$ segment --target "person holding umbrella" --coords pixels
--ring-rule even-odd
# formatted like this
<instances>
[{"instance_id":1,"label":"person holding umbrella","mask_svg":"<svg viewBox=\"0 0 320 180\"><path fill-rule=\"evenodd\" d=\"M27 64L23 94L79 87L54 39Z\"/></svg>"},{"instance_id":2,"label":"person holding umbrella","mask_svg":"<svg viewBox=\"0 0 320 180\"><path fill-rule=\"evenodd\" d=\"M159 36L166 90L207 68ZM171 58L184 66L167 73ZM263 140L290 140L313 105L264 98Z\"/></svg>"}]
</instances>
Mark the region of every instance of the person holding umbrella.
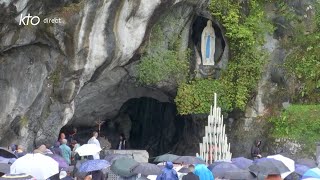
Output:
<instances>
[{"instance_id":1,"label":"person holding umbrella","mask_svg":"<svg viewBox=\"0 0 320 180\"><path fill-rule=\"evenodd\" d=\"M79 168L79 172L84 172L89 173L85 176L92 176L90 177L94 180L104 180L105 178L105 176L101 170L110 166L111 165L108 161L98 159L100 160L89 160L82 163Z\"/></svg>"},{"instance_id":2,"label":"person holding umbrella","mask_svg":"<svg viewBox=\"0 0 320 180\"><path fill-rule=\"evenodd\" d=\"M91 137L88 141L88 144L95 144L100 150L101 148L100 143L97 138L98 138L98 132L94 131L92 135L93 135L92 138ZM93 159L100 159L100 157L99 152L93 155Z\"/></svg>"},{"instance_id":3,"label":"person holding umbrella","mask_svg":"<svg viewBox=\"0 0 320 180\"><path fill-rule=\"evenodd\" d=\"M18 149L14 152L18 159L19 158L23 156L26 155L26 152L24 152L24 149L22 145L18 145L17 148Z\"/></svg>"}]
</instances>

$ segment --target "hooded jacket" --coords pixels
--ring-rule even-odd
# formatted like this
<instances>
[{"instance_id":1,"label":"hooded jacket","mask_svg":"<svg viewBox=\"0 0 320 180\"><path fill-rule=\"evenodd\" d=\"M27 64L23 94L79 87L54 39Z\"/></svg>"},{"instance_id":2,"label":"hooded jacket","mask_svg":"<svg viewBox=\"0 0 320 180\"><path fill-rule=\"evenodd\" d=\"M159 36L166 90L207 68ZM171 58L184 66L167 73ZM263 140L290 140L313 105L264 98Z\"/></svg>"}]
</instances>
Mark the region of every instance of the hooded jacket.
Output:
<instances>
[{"instance_id":1,"label":"hooded jacket","mask_svg":"<svg viewBox=\"0 0 320 180\"><path fill-rule=\"evenodd\" d=\"M176 171L173 168L173 163L171 162L166 162L166 166L165 167L162 171L162 173L158 176L157 176L156 180L178 180L178 176Z\"/></svg>"},{"instance_id":2,"label":"hooded jacket","mask_svg":"<svg viewBox=\"0 0 320 180\"><path fill-rule=\"evenodd\" d=\"M200 177L198 178L201 180L214 180L214 177L212 173L207 167L207 166L203 164L199 164L195 166L195 169L194 174Z\"/></svg>"},{"instance_id":3,"label":"hooded jacket","mask_svg":"<svg viewBox=\"0 0 320 180\"><path fill-rule=\"evenodd\" d=\"M259 158L258 155L261 154L260 148L261 142L261 140L256 140L254 143L254 144L251 149L251 154L252 158Z\"/></svg>"}]
</instances>

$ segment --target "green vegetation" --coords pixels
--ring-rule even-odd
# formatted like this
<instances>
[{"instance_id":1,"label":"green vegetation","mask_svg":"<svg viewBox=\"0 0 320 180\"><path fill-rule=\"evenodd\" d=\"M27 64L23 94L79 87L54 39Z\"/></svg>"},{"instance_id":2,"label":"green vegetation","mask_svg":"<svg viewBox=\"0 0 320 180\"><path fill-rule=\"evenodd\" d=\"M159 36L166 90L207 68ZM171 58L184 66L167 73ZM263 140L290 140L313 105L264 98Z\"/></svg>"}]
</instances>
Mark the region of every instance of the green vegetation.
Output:
<instances>
[{"instance_id":1,"label":"green vegetation","mask_svg":"<svg viewBox=\"0 0 320 180\"><path fill-rule=\"evenodd\" d=\"M27 126L29 122L28 118L25 116L21 116L20 118L20 122L22 126L23 127Z\"/></svg>"},{"instance_id":2,"label":"green vegetation","mask_svg":"<svg viewBox=\"0 0 320 180\"><path fill-rule=\"evenodd\" d=\"M189 62L187 57L180 59L178 51L168 50L161 50L154 52L143 57L142 56L141 62L138 66L138 78L139 82L149 85L155 84L159 82L174 80L178 82L186 81L185 80L188 74L189 66Z\"/></svg>"},{"instance_id":3,"label":"green vegetation","mask_svg":"<svg viewBox=\"0 0 320 180\"><path fill-rule=\"evenodd\" d=\"M293 18L292 21L297 27L292 31L293 36L292 37L285 46L287 48L291 50L291 52L286 60L285 67L289 73L297 79L301 83L302 87L299 93L295 98L296 101L303 99L305 102L312 103L320 102L320 91L319 93L320 85L320 47L319 43L320 39L320 3L318 2L314 8L316 11L315 17L308 22L307 20L299 21L300 18Z\"/></svg>"},{"instance_id":4,"label":"green vegetation","mask_svg":"<svg viewBox=\"0 0 320 180\"><path fill-rule=\"evenodd\" d=\"M183 52L179 52L180 44L180 38L175 39L170 42L166 46L165 38L160 25L156 25L153 29L153 31L151 34L152 42L148 45L147 50L148 50L142 57L140 63L137 67L138 81L139 83L149 85L153 85L157 83L164 82L173 81L179 83L186 81L188 74L189 70L189 66L190 50Z\"/></svg>"},{"instance_id":5,"label":"green vegetation","mask_svg":"<svg viewBox=\"0 0 320 180\"><path fill-rule=\"evenodd\" d=\"M223 105L221 108L228 111L231 107L231 102L226 98L225 93L220 82L212 79L197 79L188 83L182 83L179 87L176 99L175 100L177 107L184 107L179 109L179 114L189 114L190 112L197 113L202 113L207 112L210 108L214 101L213 92L215 92L219 95L218 102L219 105Z\"/></svg>"},{"instance_id":6,"label":"green vegetation","mask_svg":"<svg viewBox=\"0 0 320 180\"><path fill-rule=\"evenodd\" d=\"M55 88L59 87L61 75L61 70L58 66L57 68L54 72L53 71L49 77L49 79L52 83L54 88Z\"/></svg>"},{"instance_id":7,"label":"green vegetation","mask_svg":"<svg viewBox=\"0 0 320 180\"><path fill-rule=\"evenodd\" d=\"M262 48L266 34L272 32L273 27L266 17L263 9L264 5L261 1L255 0L250 1L249 4L244 5L235 0L234 1L224 0L212 0L209 8L216 19L220 21L226 30L226 34L230 48L230 53L231 57L226 71L222 72L221 80L209 80L203 79L192 81L187 84L186 83L179 86L178 94L175 100L180 114L201 113L208 113L210 104L212 104L213 94L215 92L219 93L219 98L221 98L221 105L225 111L229 111L233 109L239 109L244 110L250 96L254 90L261 75L263 66L265 63L267 53ZM243 6L247 6L249 8L248 13L242 12ZM194 87L201 84L208 86ZM206 101L202 103L197 102Z\"/></svg>"},{"instance_id":8,"label":"green vegetation","mask_svg":"<svg viewBox=\"0 0 320 180\"><path fill-rule=\"evenodd\" d=\"M314 152L315 146L315 142L319 141L320 137L320 105L291 105L284 111L278 116L270 118L270 122L274 125L274 127L272 135L277 138L284 138L299 141L297 142L303 143L302 149L308 153L310 149L310 153Z\"/></svg>"}]
</instances>

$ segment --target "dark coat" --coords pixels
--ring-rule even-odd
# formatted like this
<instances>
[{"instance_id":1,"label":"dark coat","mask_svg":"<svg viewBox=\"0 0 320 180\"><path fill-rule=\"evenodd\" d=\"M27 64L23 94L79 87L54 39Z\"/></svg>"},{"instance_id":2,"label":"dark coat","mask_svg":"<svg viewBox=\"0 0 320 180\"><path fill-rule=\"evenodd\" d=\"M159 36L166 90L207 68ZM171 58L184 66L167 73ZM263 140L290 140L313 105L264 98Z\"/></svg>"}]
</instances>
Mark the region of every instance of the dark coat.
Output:
<instances>
[{"instance_id":1,"label":"dark coat","mask_svg":"<svg viewBox=\"0 0 320 180\"><path fill-rule=\"evenodd\" d=\"M198 178L200 177L191 172L188 173L188 174L182 177L182 180L201 180Z\"/></svg>"},{"instance_id":2,"label":"dark coat","mask_svg":"<svg viewBox=\"0 0 320 180\"><path fill-rule=\"evenodd\" d=\"M257 139L251 149L251 154L252 158L259 158L257 155L261 154L260 145L261 145L261 141L258 140Z\"/></svg>"},{"instance_id":3,"label":"dark coat","mask_svg":"<svg viewBox=\"0 0 320 180\"><path fill-rule=\"evenodd\" d=\"M95 180L105 180L105 176L102 171L93 171L92 174L92 179Z\"/></svg>"},{"instance_id":4,"label":"dark coat","mask_svg":"<svg viewBox=\"0 0 320 180\"><path fill-rule=\"evenodd\" d=\"M60 143L58 140L51 149L50 147L50 151L51 150L53 154L57 154L57 155L61 156L62 154L60 147Z\"/></svg>"}]
</instances>

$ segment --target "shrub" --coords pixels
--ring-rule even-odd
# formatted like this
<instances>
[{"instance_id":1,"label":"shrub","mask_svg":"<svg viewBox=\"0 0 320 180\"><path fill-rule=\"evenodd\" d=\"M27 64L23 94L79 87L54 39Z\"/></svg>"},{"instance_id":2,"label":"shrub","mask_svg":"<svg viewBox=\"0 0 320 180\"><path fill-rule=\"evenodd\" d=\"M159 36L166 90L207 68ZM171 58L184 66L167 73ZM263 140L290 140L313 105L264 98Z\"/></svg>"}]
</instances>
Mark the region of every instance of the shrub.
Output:
<instances>
[{"instance_id":1,"label":"shrub","mask_svg":"<svg viewBox=\"0 0 320 180\"><path fill-rule=\"evenodd\" d=\"M298 142L303 143L304 150L309 150L309 149L313 152L315 148L315 142L319 141L320 137L320 105L291 105L284 111L278 116L270 118L270 122L275 126L273 130L272 135L277 138L285 138L298 141Z\"/></svg>"}]
</instances>

